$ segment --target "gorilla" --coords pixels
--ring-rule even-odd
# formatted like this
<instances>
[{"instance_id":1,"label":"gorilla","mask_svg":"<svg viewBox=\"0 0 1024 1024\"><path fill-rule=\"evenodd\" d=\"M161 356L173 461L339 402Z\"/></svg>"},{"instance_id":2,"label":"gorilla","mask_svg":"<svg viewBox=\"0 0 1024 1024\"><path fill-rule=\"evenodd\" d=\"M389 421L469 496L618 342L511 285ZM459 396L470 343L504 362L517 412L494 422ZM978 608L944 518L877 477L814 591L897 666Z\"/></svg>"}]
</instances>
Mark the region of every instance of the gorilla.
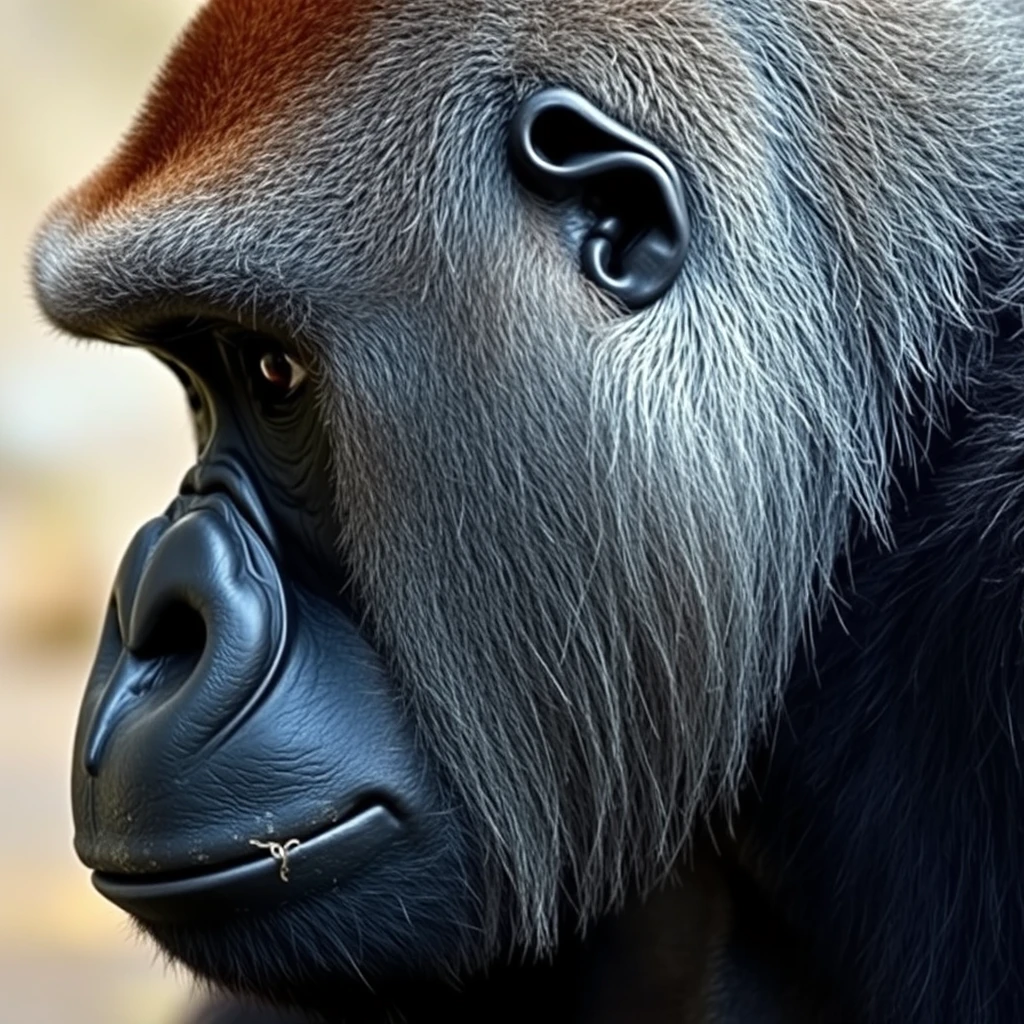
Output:
<instances>
[{"instance_id":1,"label":"gorilla","mask_svg":"<svg viewBox=\"0 0 1024 1024\"><path fill-rule=\"evenodd\" d=\"M134 537L118 572L74 743L75 848L102 894L126 910L165 953L217 988L326 1021L405 1020L872 1024L1024 1021L1024 351L1024 9L1001 0L209 0L181 39L113 159L53 208L34 242L33 287L50 322L73 335L146 348L180 378L194 417L197 458L169 506Z\"/></svg>"}]
</instances>

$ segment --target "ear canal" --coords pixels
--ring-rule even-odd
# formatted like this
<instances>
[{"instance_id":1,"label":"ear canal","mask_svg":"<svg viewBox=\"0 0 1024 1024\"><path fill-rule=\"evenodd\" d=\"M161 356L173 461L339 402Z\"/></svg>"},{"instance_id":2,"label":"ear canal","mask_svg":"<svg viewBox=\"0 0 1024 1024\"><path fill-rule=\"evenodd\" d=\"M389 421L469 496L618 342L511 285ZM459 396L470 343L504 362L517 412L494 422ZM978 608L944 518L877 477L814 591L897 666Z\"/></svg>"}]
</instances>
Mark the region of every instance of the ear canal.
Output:
<instances>
[{"instance_id":1,"label":"ear canal","mask_svg":"<svg viewBox=\"0 0 1024 1024\"><path fill-rule=\"evenodd\" d=\"M512 123L509 144L511 163L522 184L540 197L554 201L577 200L595 219L581 248L580 261L585 276L632 311L646 307L664 296L682 269L690 239L690 227L681 180L673 163L661 149L608 117L581 96L565 88L547 88L527 98L518 109Z\"/></svg>"}]
</instances>

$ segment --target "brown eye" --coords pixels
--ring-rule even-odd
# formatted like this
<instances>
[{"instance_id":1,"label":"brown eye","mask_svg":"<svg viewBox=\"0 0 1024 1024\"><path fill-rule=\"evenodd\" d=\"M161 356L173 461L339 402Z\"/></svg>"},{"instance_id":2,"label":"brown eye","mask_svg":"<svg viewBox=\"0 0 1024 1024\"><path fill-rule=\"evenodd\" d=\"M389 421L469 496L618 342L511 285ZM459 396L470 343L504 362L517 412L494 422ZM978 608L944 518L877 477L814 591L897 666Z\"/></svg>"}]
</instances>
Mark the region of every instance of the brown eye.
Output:
<instances>
[{"instance_id":1,"label":"brown eye","mask_svg":"<svg viewBox=\"0 0 1024 1024\"><path fill-rule=\"evenodd\" d=\"M259 370L264 381L279 397L286 397L294 393L307 377L307 372L298 362L279 350L272 350L263 354L259 362Z\"/></svg>"}]
</instances>

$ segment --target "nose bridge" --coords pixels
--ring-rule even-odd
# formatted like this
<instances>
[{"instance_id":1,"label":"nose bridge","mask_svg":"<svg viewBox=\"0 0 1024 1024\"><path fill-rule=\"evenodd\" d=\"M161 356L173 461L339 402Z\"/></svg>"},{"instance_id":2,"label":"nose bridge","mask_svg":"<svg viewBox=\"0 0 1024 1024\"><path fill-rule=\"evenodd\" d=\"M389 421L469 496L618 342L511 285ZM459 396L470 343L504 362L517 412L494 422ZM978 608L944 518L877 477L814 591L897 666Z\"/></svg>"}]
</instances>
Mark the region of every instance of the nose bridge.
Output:
<instances>
[{"instance_id":1,"label":"nose bridge","mask_svg":"<svg viewBox=\"0 0 1024 1024\"><path fill-rule=\"evenodd\" d=\"M204 479L219 487L222 472L230 472L233 477L247 477L241 467L246 461L246 435L239 417L239 407L231 385L234 370L216 340L212 336L208 341L212 349L211 358L216 364L211 375L218 383L211 387L209 380L202 382L206 386L205 399L209 407L209 430L202 442L197 461L185 478L194 482L196 491L202 494Z\"/></svg>"},{"instance_id":2,"label":"nose bridge","mask_svg":"<svg viewBox=\"0 0 1024 1024\"><path fill-rule=\"evenodd\" d=\"M185 507L196 498L219 494L226 495L232 502L244 521L258 534L259 539L276 563L280 562L279 544L276 531L249 473L243 467L241 434L225 428L225 421L219 420L215 426L210 439L197 460L186 473L180 487L180 493L186 500Z\"/></svg>"}]
</instances>

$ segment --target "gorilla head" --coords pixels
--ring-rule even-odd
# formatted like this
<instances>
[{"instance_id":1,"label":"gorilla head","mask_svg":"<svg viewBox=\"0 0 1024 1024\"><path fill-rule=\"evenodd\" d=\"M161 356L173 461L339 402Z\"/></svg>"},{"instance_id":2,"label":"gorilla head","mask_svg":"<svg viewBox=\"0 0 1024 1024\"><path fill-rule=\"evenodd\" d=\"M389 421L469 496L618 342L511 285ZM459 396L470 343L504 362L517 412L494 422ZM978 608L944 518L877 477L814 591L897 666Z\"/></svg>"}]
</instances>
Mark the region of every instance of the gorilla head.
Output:
<instances>
[{"instance_id":1,"label":"gorilla head","mask_svg":"<svg viewBox=\"0 0 1024 1024\"><path fill-rule=\"evenodd\" d=\"M34 283L47 316L71 333L146 347L181 378L195 416L198 458L166 513L141 529L122 563L80 720L75 759L76 846L102 892L131 912L169 953L220 984L296 1001L354 980L375 987L465 976L511 955L541 955L664 877L700 820L734 802L755 741L776 713L802 629L818 610L836 558L856 530L885 532L890 472L965 375L1020 262L1018 172L1024 136L1019 27L980 1L926 0L883 12L861 4L659 3L211 0L180 41L137 122L111 161L52 211L35 244Z\"/></svg>"}]
</instances>

